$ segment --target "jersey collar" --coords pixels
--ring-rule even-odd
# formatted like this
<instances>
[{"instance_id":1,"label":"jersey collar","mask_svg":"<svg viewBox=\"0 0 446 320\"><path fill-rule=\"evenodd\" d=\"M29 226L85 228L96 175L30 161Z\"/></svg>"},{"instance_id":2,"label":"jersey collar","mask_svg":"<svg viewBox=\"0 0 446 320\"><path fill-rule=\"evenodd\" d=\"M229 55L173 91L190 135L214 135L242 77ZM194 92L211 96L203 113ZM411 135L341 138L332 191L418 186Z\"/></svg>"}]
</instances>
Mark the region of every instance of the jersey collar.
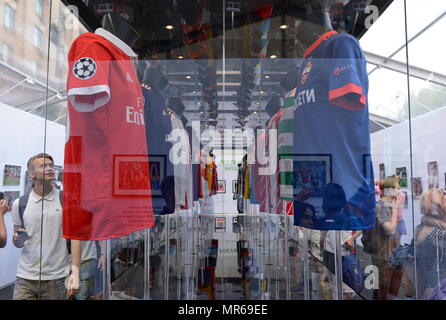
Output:
<instances>
[{"instance_id":1,"label":"jersey collar","mask_svg":"<svg viewBox=\"0 0 446 320\"><path fill-rule=\"evenodd\" d=\"M305 58L318 47L321 43L337 33L337 32L333 30L328 32L327 32L321 36L306 50L304 54L304 58Z\"/></svg>"},{"instance_id":2,"label":"jersey collar","mask_svg":"<svg viewBox=\"0 0 446 320\"><path fill-rule=\"evenodd\" d=\"M103 37L115 45L130 57L132 57L136 58L137 54L124 42L113 34L106 30L102 28L98 28L97 30L96 28L95 34L96 34Z\"/></svg>"},{"instance_id":3,"label":"jersey collar","mask_svg":"<svg viewBox=\"0 0 446 320\"><path fill-rule=\"evenodd\" d=\"M42 200L42 196L39 196L33 189L31 193L30 194L31 199L36 203L37 203ZM55 191L56 188L53 187L52 191L43 198L48 201L52 201L54 199Z\"/></svg>"}]
</instances>

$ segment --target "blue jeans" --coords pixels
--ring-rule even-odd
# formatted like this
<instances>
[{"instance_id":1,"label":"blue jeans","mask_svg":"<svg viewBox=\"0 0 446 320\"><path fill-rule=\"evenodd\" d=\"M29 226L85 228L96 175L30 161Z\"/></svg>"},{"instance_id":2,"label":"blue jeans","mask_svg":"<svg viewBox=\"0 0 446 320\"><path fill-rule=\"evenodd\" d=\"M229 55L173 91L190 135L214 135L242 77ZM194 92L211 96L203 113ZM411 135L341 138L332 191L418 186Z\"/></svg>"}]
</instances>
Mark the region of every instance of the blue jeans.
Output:
<instances>
[{"instance_id":1,"label":"blue jeans","mask_svg":"<svg viewBox=\"0 0 446 320\"><path fill-rule=\"evenodd\" d=\"M76 296L76 300L86 300L89 296L93 294L94 280L95 271L97 267L97 259L90 259L80 264L80 272L79 276L80 280L80 292Z\"/></svg>"}]
</instances>

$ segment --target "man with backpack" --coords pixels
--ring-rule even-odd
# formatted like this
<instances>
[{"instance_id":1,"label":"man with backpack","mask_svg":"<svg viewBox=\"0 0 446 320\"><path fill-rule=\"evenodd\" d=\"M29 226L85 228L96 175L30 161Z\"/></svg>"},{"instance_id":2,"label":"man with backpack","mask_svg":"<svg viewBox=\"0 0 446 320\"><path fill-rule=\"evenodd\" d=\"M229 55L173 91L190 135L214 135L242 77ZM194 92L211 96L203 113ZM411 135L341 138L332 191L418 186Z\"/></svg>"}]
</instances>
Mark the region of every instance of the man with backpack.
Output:
<instances>
[{"instance_id":1,"label":"man with backpack","mask_svg":"<svg viewBox=\"0 0 446 320\"><path fill-rule=\"evenodd\" d=\"M62 209L60 191L54 187L54 161L50 155L42 153L30 158L27 165L29 174L33 181L34 186L30 193L15 200L12 206L12 220L14 225L13 244L18 248L22 248L17 269L17 279L15 284L13 300L62 300L67 298L67 290L64 283L66 277L70 274L69 255L67 248L67 241L62 236Z\"/></svg>"}]
</instances>

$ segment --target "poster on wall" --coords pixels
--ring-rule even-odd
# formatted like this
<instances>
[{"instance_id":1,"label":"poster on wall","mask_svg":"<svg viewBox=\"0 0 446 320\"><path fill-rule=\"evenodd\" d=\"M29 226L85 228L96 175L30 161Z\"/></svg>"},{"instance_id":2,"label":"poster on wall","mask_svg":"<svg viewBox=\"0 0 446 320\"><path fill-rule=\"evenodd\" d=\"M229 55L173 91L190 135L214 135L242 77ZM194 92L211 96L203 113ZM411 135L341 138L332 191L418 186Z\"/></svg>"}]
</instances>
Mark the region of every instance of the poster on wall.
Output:
<instances>
[{"instance_id":1,"label":"poster on wall","mask_svg":"<svg viewBox=\"0 0 446 320\"><path fill-rule=\"evenodd\" d=\"M437 188L439 188L439 181L438 170L437 161L433 161L428 163L428 189Z\"/></svg>"},{"instance_id":2,"label":"poster on wall","mask_svg":"<svg viewBox=\"0 0 446 320\"><path fill-rule=\"evenodd\" d=\"M295 155L293 158L293 191L294 195L299 194L304 188L311 187L313 191L311 197L322 197L322 188L331 181L331 159L330 155Z\"/></svg>"},{"instance_id":3,"label":"poster on wall","mask_svg":"<svg viewBox=\"0 0 446 320\"><path fill-rule=\"evenodd\" d=\"M420 177L415 177L413 178L412 179L412 188L414 196L417 197L421 196L422 192L423 192L422 185L422 178Z\"/></svg>"},{"instance_id":4,"label":"poster on wall","mask_svg":"<svg viewBox=\"0 0 446 320\"><path fill-rule=\"evenodd\" d=\"M385 167L384 163L380 163L382 164L379 164L379 179L381 180L385 179Z\"/></svg>"},{"instance_id":5,"label":"poster on wall","mask_svg":"<svg viewBox=\"0 0 446 320\"><path fill-rule=\"evenodd\" d=\"M20 185L21 166L9 165L5 165L4 170L3 181L3 185L6 186L16 185Z\"/></svg>"},{"instance_id":6,"label":"poster on wall","mask_svg":"<svg viewBox=\"0 0 446 320\"><path fill-rule=\"evenodd\" d=\"M150 188L151 186L147 178L149 175L149 169L147 156L135 155L115 155L113 159L113 196L150 196L152 191Z\"/></svg>"},{"instance_id":7,"label":"poster on wall","mask_svg":"<svg viewBox=\"0 0 446 320\"><path fill-rule=\"evenodd\" d=\"M215 220L215 232L224 233L226 230L226 218L222 217L216 217Z\"/></svg>"},{"instance_id":8,"label":"poster on wall","mask_svg":"<svg viewBox=\"0 0 446 320\"><path fill-rule=\"evenodd\" d=\"M62 184L63 180L63 167L58 165L56 165L54 166L55 176L55 181L57 182L61 182Z\"/></svg>"},{"instance_id":9,"label":"poster on wall","mask_svg":"<svg viewBox=\"0 0 446 320\"><path fill-rule=\"evenodd\" d=\"M226 181L224 180L218 180L217 194L218 193L226 193Z\"/></svg>"},{"instance_id":10,"label":"poster on wall","mask_svg":"<svg viewBox=\"0 0 446 320\"><path fill-rule=\"evenodd\" d=\"M152 196L162 196L161 191L161 182L164 181L166 173L166 157L163 155L159 155L155 156L150 154L149 159L149 169L151 185L152 192Z\"/></svg>"},{"instance_id":11,"label":"poster on wall","mask_svg":"<svg viewBox=\"0 0 446 320\"><path fill-rule=\"evenodd\" d=\"M26 171L25 176L24 190L24 194L30 193L33 188L34 184L33 185L33 180L29 175L29 171Z\"/></svg>"},{"instance_id":12,"label":"poster on wall","mask_svg":"<svg viewBox=\"0 0 446 320\"><path fill-rule=\"evenodd\" d=\"M396 174L399 176L400 180L400 187L402 188L406 188L407 186L407 171L406 167L399 167L401 168L396 168Z\"/></svg>"},{"instance_id":13,"label":"poster on wall","mask_svg":"<svg viewBox=\"0 0 446 320\"><path fill-rule=\"evenodd\" d=\"M20 191L5 191L4 194L4 198L6 201L8 206L12 206L12 205L14 201L15 200L20 197Z\"/></svg>"}]
</instances>

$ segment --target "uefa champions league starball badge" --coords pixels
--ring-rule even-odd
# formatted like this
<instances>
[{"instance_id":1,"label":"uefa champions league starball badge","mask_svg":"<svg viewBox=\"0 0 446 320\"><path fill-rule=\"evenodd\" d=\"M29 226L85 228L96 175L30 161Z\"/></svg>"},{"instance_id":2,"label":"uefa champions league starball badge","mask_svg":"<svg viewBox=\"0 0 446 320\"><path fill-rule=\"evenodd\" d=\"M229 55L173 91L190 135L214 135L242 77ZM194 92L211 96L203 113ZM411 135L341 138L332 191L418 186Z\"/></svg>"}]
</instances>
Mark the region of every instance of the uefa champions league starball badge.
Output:
<instances>
[{"instance_id":1,"label":"uefa champions league starball badge","mask_svg":"<svg viewBox=\"0 0 446 320\"><path fill-rule=\"evenodd\" d=\"M88 57L84 57L80 59L74 64L73 71L73 75L74 73L75 77L81 80L87 80L91 78L96 74L97 68L96 62L92 59Z\"/></svg>"}]
</instances>

